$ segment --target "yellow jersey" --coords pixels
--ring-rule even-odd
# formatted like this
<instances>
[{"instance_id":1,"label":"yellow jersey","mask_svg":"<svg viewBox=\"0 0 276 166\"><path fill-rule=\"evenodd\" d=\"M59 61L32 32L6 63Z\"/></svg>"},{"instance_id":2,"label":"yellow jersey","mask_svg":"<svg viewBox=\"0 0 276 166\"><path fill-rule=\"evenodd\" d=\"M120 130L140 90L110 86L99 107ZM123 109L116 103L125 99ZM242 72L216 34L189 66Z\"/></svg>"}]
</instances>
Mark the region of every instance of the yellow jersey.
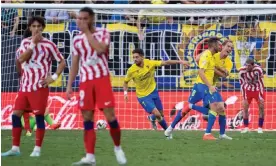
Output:
<instances>
[{"instance_id":1,"label":"yellow jersey","mask_svg":"<svg viewBox=\"0 0 276 166\"><path fill-rule=\"evenodd\" d=\"M144 66L142 67L140 67L135 64L134 64L128 69L127 74L125 78L125 81L128 82L131 80L133 80L135 84L136 88L136 94L138 98L144 97L149 95L150 94L155 90L156 86L155 77L154 78L155 72L155 68L161 66L162 61L158 61L154 60L144 59Z\"/></svg>"},{"instance_id":2,"label":"yellow jersey","mask_svg":"<svg viewBox=\"0 0 276 166\"><path fill-rule=\"evenodd\" d=\"M233 65L233 63L229 57L227 57L223 59L220 58L220 52L217 53L213 55L215 60L215 66L217 67L226 69L228 72L229 73L231 72ZM215 85L218 80L219 76L215 74L214 79L214 83Z\"/></svg>"},{"instance_id":3,"label":"yellow jersey","mask_svg":"<svg viewBox=\"0 0 276 166\"><path fill-rule=\"evenodd\" d=\"M204 72L205 76L210 84L213 85L214 74L215 64L214 56L212 54L210 50L205 50L207 51L204 51L200 57L199 63L199 67L200 69L204 69L205 70ZM196 83L200 83L205 84L202 80L198 74L196 81Z\"/></svg>"}]
</instances>

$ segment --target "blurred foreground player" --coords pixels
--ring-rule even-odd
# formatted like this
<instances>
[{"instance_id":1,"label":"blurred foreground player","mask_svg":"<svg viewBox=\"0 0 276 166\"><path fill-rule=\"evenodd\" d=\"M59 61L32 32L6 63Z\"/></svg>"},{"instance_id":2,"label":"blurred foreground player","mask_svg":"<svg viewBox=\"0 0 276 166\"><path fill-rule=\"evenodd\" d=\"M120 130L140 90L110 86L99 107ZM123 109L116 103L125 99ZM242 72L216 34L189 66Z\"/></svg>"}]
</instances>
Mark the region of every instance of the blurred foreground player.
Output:
<instances>
[{"instance_id":1,"label":"blurred foreground player","mask_svg":"<svg viewBox=\"0 0 276 166\"><path fill-rule=\"evenodd\" d=\"M239 78L241 86L241 90L243 98L243 117L244 129L240 132L243 133L247 133L249 129L248 126L249 125L248 116L249 116L248 111L250 105L253 99L257 101L259 108L259 117L258 128L257 132L259 133L263 133L262 127L263 129L264 115L264 104L265 96L264 92L263 71L261 67L259 65L255 64L253 59L249 58L246 61L246 62L244 67L240 68L239 73Z\"/></svg>"},{"instance_id":2,"label":"blurred foreground player","mask_svg":"<svg viewBox=\"0 0 276 166\"><path fill-rule=\"evenodd\" d=\"M16 99L15 100L14 109L12 117L12 149L0 155L5 156L16 156L20 155L20 140L22 129L21 116L23 115L24 111L28 109L32 110L35 115L36 121L37 123L36 140L34 149L30 156L32 157L36 157L40 156L41 146L43 141L45 130L44 115L47 105L47 101L49 93L48 85L55 81L62 72L65 66L65 61L59 51L57 47L54 43L47 39L42 36L42 32L45 27L45 23L42 17L33 16L28 23L28 29L32 32L32 36L28 38L23 39L20 46L19 51L20 54L16 62L21 64L23 69L23 74L20 80L20 88ZM59 64L57 70L51 77L50 72L52 59L58 60Z\"/></svg>"},{"instance_id":3,"label":"blurred foreground player","mask_svg":"<svg viewBox=\"0 0 276 166\"><path fill-rule=\"evenodd\" d=\"M171 60L163 61L144 59L144 54L142 49L136 49L132 52L135 65L134 63L128 70L125 79L123 87L124 87L124 97L125 101L128 101L127 91L128 89L128 85L129 81L133 80L135 84L136 88L136 94L139 102L146 112L153 115L148 116L148 118L151 122L154 129L158 128L155 123L156 119L162 128L165 130L167 129L167 124L163 116L163 108L161 100L158 93L157 86L155 80L155 71L156 67L159 67L168 65L181 64L189 67L189 63L187 61ZM167 137L169 138L172 136L170 135Z\"/></svg>"},{"instance_id":4,"label":"blurred foreground player","mask_svg":"<svg viewBox=\"0 0 276 166\"><path fill-rule=\"evenodd\" d=\"M66 91L68 100L71 98L72 90L72 84L80 68L80 74L79 101L79 106L81 110L84 122L84 143L87 155L78 162L72 164L75 165L96 165L95 152L96 135L94 129L94 112L96 104L101 111L102 109L110 127L110 134L115 145L114 150L118 164L126 164L127 161L124 153L121 147L121 130L114 111L115 104L110 78L107 59L109 54L110 34L106 29L94 27L94 13L92 9L87 7L81 9L77 18L77 24L81 32L73 38L73 42L72 65ZM79 60L80 62L80 66L79 68Z\"/></svg>"}]
</instances>

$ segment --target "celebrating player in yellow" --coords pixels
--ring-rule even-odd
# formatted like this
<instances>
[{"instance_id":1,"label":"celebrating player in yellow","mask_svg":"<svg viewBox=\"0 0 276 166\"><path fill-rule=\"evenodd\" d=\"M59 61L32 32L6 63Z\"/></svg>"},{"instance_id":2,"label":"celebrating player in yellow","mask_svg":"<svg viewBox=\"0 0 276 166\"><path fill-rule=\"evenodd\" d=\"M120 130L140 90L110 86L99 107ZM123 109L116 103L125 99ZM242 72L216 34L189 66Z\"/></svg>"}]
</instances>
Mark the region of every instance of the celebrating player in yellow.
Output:
<instances>
[{"instance_id":1,"label":"celebrating player in yellow","mask_svg":"<svg viewBox=\"0 0 276 166\"><path fill-rule=\"evenodd\" d=\"M178 112L174 120L165 132L166 136L171 134L176 125L191 109L195 109L204 114L208 114L208 108L207 110L203 108L197 109L193 108L194 104L195 104L201 100L203 100L204 105L210 105L210 108L208 120L208 125L205 134L203 138L205 140L215 140L216 138L211 135L211 130L214 123L216 119L216 115L219 114L220 134L220 138L227 139L233 139L228 137L225 133L226 120L224 110L224 103L220 94L216 89L215 85L214 87L215 72L220 74L226 76L228 72L223 68L223 61L226 52L230 52L230 47L224 46L223 52L224 56L220 53L218 53L219 49L219 44L217 38L210 38L208 42L208 50L204 51L200 58L199 63L199 73L195 84L192 90L192 92L189 98L189 106ZM232 51L232 45L231 48Z\"/></svg>"},{"instance_id":2,"label":"celebrating player in yellow","mask_svg":"<svg viewBox=\"0 0 276 166\"><path fill-rule=\"evenodd\" d=\"M144 59L144 54L142 49L136 49L132 52L135 65L134 63L128 70L125 79L123 87L124 87L124 95L125 101L128 101L127 91L128 89L128 82L133 80L136 85L136 94L138 98L139 103L140 103L147 113L152 114L151 116L147 116L152 123L154 129L156 129L155 119L157 119L159 123L165 131L167 129L167 125L165 120L163 117L163 107L158 93L156 84L154 76L155 72L155 68L158 67L167 65L180 64L184 65L186 68L190 64L186 61L171 60L163 61Z\"/></svg>"}]
</instances>

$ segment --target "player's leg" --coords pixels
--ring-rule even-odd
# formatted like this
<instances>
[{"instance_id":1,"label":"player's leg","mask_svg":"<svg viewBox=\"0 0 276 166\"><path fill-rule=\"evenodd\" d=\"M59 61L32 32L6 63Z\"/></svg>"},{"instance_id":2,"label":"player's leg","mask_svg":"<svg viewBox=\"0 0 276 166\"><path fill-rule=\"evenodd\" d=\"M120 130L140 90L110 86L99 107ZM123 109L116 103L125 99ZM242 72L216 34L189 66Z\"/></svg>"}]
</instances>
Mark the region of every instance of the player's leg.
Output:
<instances>
[{"instance_id":1,"label":"player's leg","mask_svg":"<svg viewBox=\"0 0 276 166\"><path fill-rule=\"evenodd\" d=\"M54 121L51 116L49 112L49 108L47 107L45 111L45 116L44 114L45 121L46 121L49 126L50 124L50 129L56 130L57 129L62 125L59 123L54 123Z\"/></svg>"},{"instance_id":2,"label":"player's leg","mask_svg":"<svg viewBox=\"0 0 276 166\"><path fill-rule=\"evenodd\" d=\"M119 123L114 110L115 104L114 95L112 89L111 82L109 77L104 77L100 79L98 79L95 83L95 87L96 101L98 108L104 111L104 114L110 127L110 135L112 138L114 145L114 152L118 163L121 164L126 164L127 160L121 146L121 131ZM104 86L101 85L106 85Z\"/></svg>"},{"instance_id":3,"label":"player's leg","mask_svg":"<svg viewBox=\"0 0 276 166\"><path fill-rule=\"evenodd\" d=\"M95 165L96 163L95 154L96 134L94 128L94 116L95 100L96 100L94 95L93 94L95 93L94 89L94 85L93 81L88 81L80 84L79 93L79 106L82 113L84 129L84 145L86 153L86 156L79 161L72 164L73 165Z\"/></svg>"},{"instance_id":4,"label":"player's leg","mask_svg":"<svg viewBox=\"0 0 276 166\"><path fill-rule=\"evenodd\" d=\"M49 94L49 89L47 88L41 88L36 91L28 93L28 100L30 104L31 110L33 110L33 112L35 116L37 128L36 133L35 146L30 156L33 157L39 157L41 152L41 148L43 141L45 133L45 127L44 116L45 110L47 106L47 101Z\"/></svg>"},{"instance_id":5,"label":"player's leg","mask_svg":"<svg viewBox=\"0 0 276 166\"><path fill-rule=\"evenodd\" d=\"M263 133L263 129L262 131L263 126L265 113L264 112L264 99L263 95L259 92L255 92L258 93L258 97L257 100L259 108L259 116L258 129L258 133L261 133L259 134Z\"/></svg>"},{"instance_id":6,"label":"player's leg","mask_svg":"<svg viewBox=\"0 0 276 166\"><path fill-rule=\"evenodd\" d=\"M168 127L163 114L163 105L157 90L155 90L154 93L152 93L154 105L155 105L154 113L153 113L158 121L158 122L163 129L166 130ZM158 111L158 112L156 111L157 109Z\"/></svg>"},{"instance_id":7,"label":"player's leg","mask_svg":"<svg viewBox=\"0 0 276 166\"><path fill-rule=\"evenodd\" d=\"M7 156L16 156L20 155L20 150L19 148L20 144L20 140L22 131L22 127L21 118L25 109L27 108L28 103L25 93L19 92L18 95L15 100L14 110L12 116L12 147L9 151L2 153L1 154L2 157Z\"/></svg>"},{"instance_id":8,"label":"player's leg","mask_svg":"<svg viewBox=\"0 0 276 166\"><path fill-rule=\"evenodd\" d=\"M243 124L244 128L241 131L241 133L247 133L249 130L248 125L249 127L249 119L248 121L249 116L249 112L248 112L250 104L251 103L253 98L252 99L252 94L248 91L247 90L243 96L242 106L243 108Z\"/></svg>"},{"instance_id":9,"label":"player's leg","mask_svg":"<svg viewBox=\"0 0 276 166\"><path fill-rule=\"evenodd\" d=\"M30 113L25 111L23 114L22 118L20 119L23 119L22 124L23 127L24 125L24 129L26 130L26 136L31 136L32 134L30 124Z\"/></svg>"},{"instance_id":10,"label":"player's leg","mask_svg":"<svg viewBox=\"0 0 276 166\"><path fill-rule=\"evenodd\" d=\"M188 114L191 109L189 106L185 106L182 110L177 111L177 113L173 121L169 127L168 127L164 133L165 136L167 137L171 135L173 130L174 130L175 126L179 123L186 114ZM206 91L204 90L204 86L202 86L199 84L195 84L190 95L189 99L189 103L195 104L196 103L200 101L203 97L203 93L202 92Z\"/></svg>"}]
</instances>

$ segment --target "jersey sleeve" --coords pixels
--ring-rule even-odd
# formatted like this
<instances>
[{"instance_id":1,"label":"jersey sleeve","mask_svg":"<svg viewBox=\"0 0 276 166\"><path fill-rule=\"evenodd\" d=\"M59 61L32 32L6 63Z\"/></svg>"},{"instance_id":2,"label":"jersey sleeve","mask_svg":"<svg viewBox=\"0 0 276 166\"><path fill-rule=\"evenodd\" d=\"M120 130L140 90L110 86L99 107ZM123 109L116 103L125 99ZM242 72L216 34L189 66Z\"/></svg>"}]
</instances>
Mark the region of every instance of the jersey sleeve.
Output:
<instances>
[{"instance_id":1,"label":"jersey sleeve","mask_svg":"<svg viewBox=\"0 0 276 166\"><path fill-rule=\"evenodd\" d=\"M160 67L162 63L162 61L158 60L150 60L150 62L153 66L158 67Z\"/></svg>"},{"instance_id":2,"label":"jersey sleeve","mask_svg":"<svg viewBox=\"0 0 276 166\"><path fill-rule=\"evenodd\" d=\"M130 70L132 69L128 69L127 73L124 80L125 82L129 82L132 78L132 75Z\"/></svg>"},{"instance_id":3,"label":"jersey sleeve","mask_svg":"<svg viewBox=\"0 0 276 166\"><path fill-rule=\"evenodd\" d=\"M199 63L199 68L201 69L205 69L206 70L208 66L209 62L209 60L208 56L204 55L203 54L200 58Z\"/></svg>"},{"instance_id":4,"label":"jersey sleeve","mask_svg":"<svg viewBox=\"0 0 276 166\"><path fill-rule=\"evenodd\" d=\"M21 44L20 45L20 46L17 51L19 55L23 53L27 50L27 47L26 42L27 44L26 40L22 40ZM19 57L18 56L18 58L19 58Z\"/></svg>"},{"instance_id":5,"label":"jersey sleeve","mask_svg":"<svg viewBox=\"0 0 276 166\"><path fill-rule=\"evenodd\" d=\"M80 50L78 46L78 41L81 39L75 38L78 36L75 36L73 40L73 44L72 55L75 56L80 56L81 55Z\"/></svg>"},{"instance_id":6,"label":"jersey sleeve","mask_svg":"<svg viewBox=\"0 0 276 166\"><path fill-rule=\"evenodd\" d=\"M228 57L225 62L225 66L226 70L230 73L233 67L233 63Z\"/></svg>"},{"instance_id":7,"label":"jersey sleeve","mask_svg":"<svg viewBox=\"0 0 276 166\"><path fill-rule=\"evenodd\" d=\"M55 60L59 62L63 59L64 59L62 55L55 44L53 43L51 44L52 48L50 49L53 57Z\"/></svg>"},{"instance_id":8,"label":"jersey sleeve","mask_svg":"<svg viewBox=\"0 0 276 166\"><path fill-rule=\"evenodd\" d=\"M106 30L104 30L104 33L102 37L102 42L106 44L107 45L111 44L110 43L110 33Z\"/></svg>"}]
</instances>

